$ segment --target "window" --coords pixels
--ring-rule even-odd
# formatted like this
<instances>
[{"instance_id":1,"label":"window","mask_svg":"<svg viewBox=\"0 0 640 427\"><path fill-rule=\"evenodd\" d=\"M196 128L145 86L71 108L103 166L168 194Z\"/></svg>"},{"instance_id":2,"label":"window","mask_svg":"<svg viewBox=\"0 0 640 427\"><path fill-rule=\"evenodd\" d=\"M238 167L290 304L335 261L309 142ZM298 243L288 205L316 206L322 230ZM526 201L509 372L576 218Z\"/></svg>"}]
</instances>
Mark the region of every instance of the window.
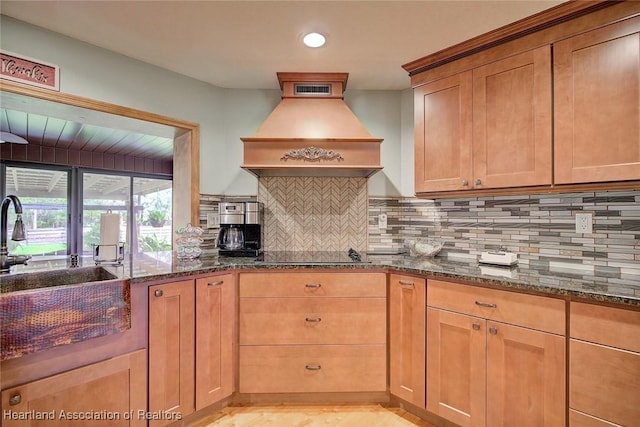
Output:
<instances>
[{"instance_id":1,"label":"window","mask_svg":"<svg viewBox=\"0 0 640 427\"><path fill-rule=\"evenodd\" d=\"M117 172L109 173L73 168L59 168L44 166L11 163L4 165L0 170L2 196L13 194L19 197L23 206L23 216L28 240L21 242L9 241L9 253L16 255L22 254L34 256L49 255L65 255L72 253L93 254L95 245L100 244L100 231L101 215L108 212L120 214L120 241L125 244L125 254L171 250L172 240L172 179ZM9 208L9 237L15 221L15 211Z\"/></svg>"},{"instance_id":2,"label":"window","mask_svg":"<svg viewBox=\"0 0 640 427\"><path fill-rule=\"evenodd\" d=\"M27 233L27 237L25 241L16 242L8 239L8 250L13 255L28 255L32 256L69 254L70 235L69 230L69 169L63 169L8 166L5 171L5 177L4 195L12 194L17 196L21 201L23 209L23 220ZM8 222L9 226L8 237L11 234L15 220L15 211L12 205L9 209Z\"/></svg>"}]
</instances>

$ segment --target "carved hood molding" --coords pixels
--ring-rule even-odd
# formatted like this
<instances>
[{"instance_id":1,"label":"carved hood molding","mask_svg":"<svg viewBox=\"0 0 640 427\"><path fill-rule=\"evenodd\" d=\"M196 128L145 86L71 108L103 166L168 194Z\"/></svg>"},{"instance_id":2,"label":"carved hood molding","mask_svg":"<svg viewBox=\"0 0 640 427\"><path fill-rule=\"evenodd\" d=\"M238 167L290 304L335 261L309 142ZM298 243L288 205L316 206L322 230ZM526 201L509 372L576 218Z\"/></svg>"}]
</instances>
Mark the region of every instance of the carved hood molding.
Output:
<instances>
[{"instance_id":1,"label":"carved hood molding","mask_svg":"<svg viewBox=\"0 0 640 427\"><path fill-rule=\"evenodd\" d=\"M367 177L382 169L380 162L380 145L382 139L373 137L344 102L343 97L348 77L348 73L277 73L281 88L283 92L281 101L254 134L250 137L241 138L244 144L244 162L242 167L258 176L354 176Z\"/></svg>"}]
</instances>

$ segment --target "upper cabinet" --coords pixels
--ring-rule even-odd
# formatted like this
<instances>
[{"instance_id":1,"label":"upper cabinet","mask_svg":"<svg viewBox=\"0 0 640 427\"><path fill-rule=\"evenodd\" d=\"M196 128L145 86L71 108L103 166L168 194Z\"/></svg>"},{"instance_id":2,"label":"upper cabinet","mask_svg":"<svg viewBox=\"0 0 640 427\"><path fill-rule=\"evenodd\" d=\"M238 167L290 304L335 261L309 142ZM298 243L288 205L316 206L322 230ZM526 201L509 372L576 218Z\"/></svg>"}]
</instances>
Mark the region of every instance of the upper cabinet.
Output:
<instances>
[{"instance_id":1,"label":"upper cabinet","mask_svg":"<svg viewBox=\"0 0 640 427\"><path fill-rule=\"evenodd\" d=\"M415 103L415 191L418 196L434 196L469 191L486 194L526 188L526 192L575 189L582 184L604 189L637 185L640 178L640 22L638 2L568 2L548 11L405 65L411 76Z\"/></svg>"},{"instance_id":2,"label":"upper cabinet","mask_svg":"<svg viewBox=\"0 0 640 427\"><path fill-rule=\"evenodd\" d=\"M630 180L640 179L640 18L636 17L560 41L554 45L555 182L559 184Z\"/></svg>"},{"instance_id":3,"label":"upper cabinet","mask_svg":"<svg viewBox=\"0 0 640 427\"><path fill-rule=\"evenodd\" d=\"M417 87L415 91L415 151L416 193L443 191L543 185L551 184L551 53L548 45Z\"/></svg>"}]
</instances>

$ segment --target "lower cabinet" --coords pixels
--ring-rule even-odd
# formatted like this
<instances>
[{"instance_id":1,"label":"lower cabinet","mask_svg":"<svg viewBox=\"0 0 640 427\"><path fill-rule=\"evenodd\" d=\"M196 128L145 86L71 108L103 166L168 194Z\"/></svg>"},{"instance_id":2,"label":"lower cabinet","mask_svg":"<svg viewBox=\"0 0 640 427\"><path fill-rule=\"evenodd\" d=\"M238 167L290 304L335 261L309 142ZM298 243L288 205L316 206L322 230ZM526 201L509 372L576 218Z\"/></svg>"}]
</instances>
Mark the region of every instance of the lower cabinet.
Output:
<instances>
[{"instance_id":1,"label":"lower cabinet","mask_svg":"<svg viewBox=\"0 0 640 427\"><path fill-rule=\"evenodd\" d=\"M570 412L569 416L570 427L623 426L638 425L640 418L640 312L582 303L571 303L570 326L569 401Z\"/></svg>"},{"instance_id":2,"label":"lower cabinet","mask_svg":"<svg viewBox=\"0 0 640 427\"><path fill-rule=\"evenodd\" d=\"M2 391L2 425L7 427L18 426L67 426L72 425L147 426L147 419L146 350L140 350L126 354ZM26 414L34 414L28 419L22 419Z\"/></svg>"},{"instance_id":3,"label":"lower cabinet","mask_svg":"<svg viewBox=\"0 0 640 427\"><path fill-rule=\"evenodd\" d=\"M565 398L565 301L554 299L481 288L429 279L427 289L427 338L426 365L427 373L426 409L461 426L564 426L566 417ZM549 330L545 330L545 325L551 325Z\"/></svg>"},{"instance_id":4,"label":"lower cabinet","mask_svg":"<svg viewBox=\"0 0 640 427\"><path fill-rule=\"evenodd\" d=\"M239 392L244 393L351 392L385 392L387 383L386 310L386 275L382 273L241 273L239 281Z\"/></svg>"},{"instance_id":5,"label":"lower cabinet","mask_svg":"<svg viewBox=\"0 0 640 427\"><path fill-rule=\"evenodd\" d=\"M426 299L426 279L395 274L390 274L389 303L389 347L390 393L421 408L425 408L425 321Z\"/></svg>"},{"instance_id":6,"label":"lower cabinet","mask_svg":"<svg viewBox=\"0 0 640 427\"><path fill-rule=\"evenodd\" d=\"M233 275L227 274L149 286L149 412L163 414L150 422L150 426L166 425L176 420L176 417L184 417L233 393L233 343L234 284Z\"/></svg>"}]
</instances>

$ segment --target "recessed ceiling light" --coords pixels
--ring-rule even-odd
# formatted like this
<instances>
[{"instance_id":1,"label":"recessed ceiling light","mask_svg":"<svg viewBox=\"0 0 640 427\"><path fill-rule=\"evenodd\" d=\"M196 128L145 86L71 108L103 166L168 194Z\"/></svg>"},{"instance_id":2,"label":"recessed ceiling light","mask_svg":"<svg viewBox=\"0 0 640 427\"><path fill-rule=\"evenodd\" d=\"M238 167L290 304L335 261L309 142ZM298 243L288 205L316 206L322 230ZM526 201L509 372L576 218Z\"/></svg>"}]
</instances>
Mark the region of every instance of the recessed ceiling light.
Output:
<instances>
[{"instance_id":1,"label":"recessed ceiling light","mask_svg":"<svg viewBox=\"0 0 640 427\"><path fill-rule=\"evenodd\" d=\"M306 46L314 48L320 47L324 45L326 41L326 40L325 36L319 33L312 32L307 34L303 37L303 42Z\"/></svg>"}]
</instances>

